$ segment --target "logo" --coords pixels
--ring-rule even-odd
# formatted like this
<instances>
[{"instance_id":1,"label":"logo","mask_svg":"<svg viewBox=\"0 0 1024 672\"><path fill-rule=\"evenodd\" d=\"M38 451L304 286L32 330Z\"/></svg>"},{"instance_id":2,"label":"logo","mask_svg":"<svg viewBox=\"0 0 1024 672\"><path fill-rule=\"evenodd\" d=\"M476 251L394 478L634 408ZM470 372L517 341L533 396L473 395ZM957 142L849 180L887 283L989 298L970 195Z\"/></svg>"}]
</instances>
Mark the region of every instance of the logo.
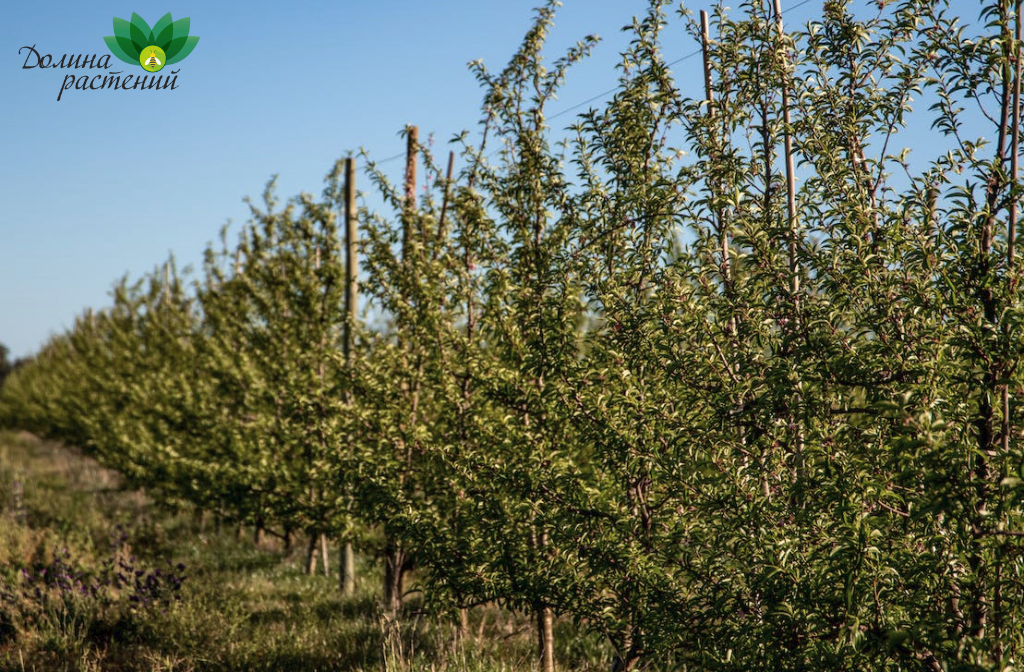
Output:
<instances>
[{"instance_id":1,"label":"logo","mask_svg":"<svg viewBox=\"0 0 1024 672\"><path fill-rule=\"evenodd\" d=\"M151 28L137 13L133 13L130 22L116 17L113 18L114 35L104 37L105 43L114 56L127 63L140 66L148 72L157 72L167 65L171 65L184 59L192 52L200 38L196 36L189 36L190 22L189 17L173 21L170 11Z\"/></svg>"},{"instance_id":2,"label":"logo","mask_svg":"<svg viewBox=\"0 0 1024 672\"><path fill-rule=\"evenodd\" d=\"M137 13L133 13L131 22L113 17L114 35L103 38L112 54L125 63L143 68L145 74L125 74L123 70L108 71L111 67L111 54L64 54L58 62L50 53L39 53L35 44L23 46L18 53L28 51L22 70L38 68L42 71L51 68L102 70L98 73L66 74L56 100L60 102L65 91L73 90L177 90L177 76L181 68L157 75L164 67L180 62L192 52L200 38L196 36L189 36L190 21L188 17L174 22L171 13L166 13L152 29Z\"/></svg>"}]
</instances>

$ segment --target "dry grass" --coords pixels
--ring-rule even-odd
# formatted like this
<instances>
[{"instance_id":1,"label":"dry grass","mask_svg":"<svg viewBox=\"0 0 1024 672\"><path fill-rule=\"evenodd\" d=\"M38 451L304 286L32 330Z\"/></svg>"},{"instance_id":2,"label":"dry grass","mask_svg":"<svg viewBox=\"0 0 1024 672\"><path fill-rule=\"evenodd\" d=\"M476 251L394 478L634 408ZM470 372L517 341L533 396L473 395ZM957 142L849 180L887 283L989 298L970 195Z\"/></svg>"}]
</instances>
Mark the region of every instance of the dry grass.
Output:
<instances>
[{"instance_id":1,"label":"dry grass","mask_svg":"<svg viewBox=\"0 0 1024 672\"><path fill-rule=\"evenodd\" d=\"M247 672L335 670L358 672L527 671L535 668L531 620L495 607L481 607L472 611L468 638L460 637L452 620L429 618L414 598L399 623L384 617L377 600L379 565L364 557L355 598L341 599L334 578L304 575L298 553L286 558L273 540L256 549L248 534L238 540L232 527L216 532L211 524L200 526L188 511L174 516L155 507L142 493L125 490L120 477L79 452L25 433L0 432L0 592L0 660L0 672L120 671L125 670ZM129 537L118 553L139 556L135 563L148 571L167 560L186 565L182 600L141 610L125 602L124 591L107 590L104 599L60 601L60 590L37 598L28 593L21 569L51 563L54 551L67 548L67 562L86 573L98 572L111 557L111 536L123 529ZM607 670L607 652L592 638L577 634L568 623L559 623L561 669Z\"/></svg>"}]
</instances>

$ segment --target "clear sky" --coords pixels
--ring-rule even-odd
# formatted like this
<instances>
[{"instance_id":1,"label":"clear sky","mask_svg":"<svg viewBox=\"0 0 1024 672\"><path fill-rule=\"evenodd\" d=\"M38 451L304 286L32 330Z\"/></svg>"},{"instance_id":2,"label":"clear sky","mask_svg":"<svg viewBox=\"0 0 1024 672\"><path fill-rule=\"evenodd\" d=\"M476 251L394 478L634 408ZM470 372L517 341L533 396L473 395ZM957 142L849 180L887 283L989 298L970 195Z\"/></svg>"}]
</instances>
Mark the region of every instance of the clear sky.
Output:
<instances>
[{"instance_id":1,"label":"clear sky","mask_svg":"<svg viewBox=\"0 0 1024 672\"><path fill-rule=\"evenodd\" d=\"M284 199L304 190L316 194L335 159L365 146L377 160L401 154L405 146L398 135L406 123L419 125L421 140L433 132L439 155L450 138L463 129L476 130L482 92L465 64L479 58L492 70L500 69L518 46L541 0L422 0L303 2L88 1L61 1L7 3L4 7L0 77L0 203L0 340L15 358L32 354L51 334L64 331L84 308L108 306L111 284L125 272L136 277L153 269L173 252L181 266L198 263L203 249L226 221L244 222L249 214L242 197L258 197L270 175L280 174L278 194ZM29 45L42 54L108 54L102 37L113 34L112 19L138 13L152 25L169 10L175 18L191 17L191 34L201 38L193 53L178 65L177 91L67 91L57 100L65 75L98 70L22 69ZM567 0L558 15L547 53L553 59L586 34L596 33L604 39L592 58L575 68L551 113L576 105L615 86L615 62L628 37L619 30L648 4L642 0ZM698 48L676 20L666 35L665 57L673 62ZM820 14L821 0L782 0L787 24L800 24ZM685 95L701 96L700 59L690 58L674 66ZM111 70L146 74L113 58ZM711 0L689 1L689 10L710 9ZM978 4L964 0L965 14L975 19ZM386 164L398 180L402 161ZM557 119L554 126L571 124L571 113Z\"/></svg>"}]
</instances>

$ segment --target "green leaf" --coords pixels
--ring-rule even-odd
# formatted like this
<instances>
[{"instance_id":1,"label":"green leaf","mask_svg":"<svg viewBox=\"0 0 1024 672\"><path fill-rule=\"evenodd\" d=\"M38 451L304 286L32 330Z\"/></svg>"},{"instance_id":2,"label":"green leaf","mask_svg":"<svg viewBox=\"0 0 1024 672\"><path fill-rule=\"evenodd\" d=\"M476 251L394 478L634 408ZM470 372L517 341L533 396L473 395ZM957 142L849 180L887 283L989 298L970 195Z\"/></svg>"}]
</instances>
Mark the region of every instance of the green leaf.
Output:
<instances>
[{"instance_id":1,"label":"green leaf","mask_svg":"<svg viewBox=\"0 0 1024 672\"><path fill-rule=\"evenodd\" d=\"M173 23L174 38L187 37L190 31L190 19L188 16Z\"/></svg>"},{"instance_id":2,"label":"green leaf","mask_svg":"<svg viewBox=\"0 0 1024 672\"><path fill-rule=\"evenodd\" d=\"M141 48L137 48L131 37L132 27L131 22L115 17L114 16L113 21L114 34L117 43L123 53L131 59L128 62L133 64L138 63L141 52Z\"/></svg>"},{"instance_id":3,"label":"green leaf","mask_svg":"<svg viewBox=\"0 0 1024 672\"><path fill-rule=\"evenodd\" d=\"M197 44L200 38L199 36L190 36L181 39L181 43L179 45L179 38L175 38L171 43L171 47L174 51L174 56L170 56L171 52L165 51L167 58L166 65L174 64L182 60L188 56Z\"/></svg>"},{"instance_id":4,"label":"green leaf","mask_svg":"<svg viewBox=\"0 0 1024 672\"><path fill-rule=\"evenodd\" d=\"M131 21L131 38L140 53L147 46L152 45L152 30L146 22L137 13L133 13Z\"/></svg>"},{"instance_id":5,"label":"green leaf","mask_svg":"<svg viewBox=\"0 0 1024 672\"><path fill-rule=\"evenodd\" d=\"M117 37L117 42L127 55L136 54L136 57L133 63L138 62L140 51L132 40L124 38Z\"/></svg>"},{"instance_id":6,"label":"green leaf","mask_svg":"<svg viewBox=\"0 0 1024 672\"><path fill-rule=\"evenodd\" d=\"M113 21L114 34L119 37L123 37L127 39L131 39L130 34L131 25L129 21L115 17L114 16Z\"/></svg>"},{"instance_id":7,"label":"green leaf","mask_svg":"<svg viewBox=\"0 0 1024 672\"><path fill-rule=\"evenodd\" d=\"M152 32L155 37L153 44L163 49L166 56L167 48L173 38L174 30L172 25L173 21L171 13L167 12L155 25Z\"/></svg>"},{"instance_id":8,"label":"green leaf","mask_svg":"<svg viewBox=\"0 0 1024 672\"><path fill-rule=\"evenodd\" d=\"M169 62L184 46L187 40L187 36L173 39L164 50L167 58Z\"/></svg>"},{"instance_id":9,"label":"green leaf","mask_svg":"<svg viewBox=\"0 0 1024 672\"><path fill-rule=\"evenodd\" d=\"M138 64L139 60L137 57L133 59L124 50L120 45L116 36L104 36L104 40L108 48L114 56L123 61L130 64ZM130 40L127 41L130 45Z\"/></svg>"}]
</instances>

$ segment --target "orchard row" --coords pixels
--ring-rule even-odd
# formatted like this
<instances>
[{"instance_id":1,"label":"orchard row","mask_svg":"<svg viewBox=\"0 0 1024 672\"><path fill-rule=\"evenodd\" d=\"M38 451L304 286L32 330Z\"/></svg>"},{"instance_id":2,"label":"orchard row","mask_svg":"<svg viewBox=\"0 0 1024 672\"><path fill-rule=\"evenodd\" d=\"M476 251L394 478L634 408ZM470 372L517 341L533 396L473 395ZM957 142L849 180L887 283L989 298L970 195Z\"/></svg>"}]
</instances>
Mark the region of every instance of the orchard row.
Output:
<instances>
[{"instance_id":1,"label":"orchard row","mask_svg":"<svg viewBox=\"0 0 1024 672\"><path fill-rule=\"evenodd\" d=\"M588 39L546 68L541 59L554 8L545 6L508 67L495 74L474 66L485 93L481 142L458 138L462 169L438 165L411 127L404 185L396 188L371 161L366 171L385 204L383 215L356 206L354 161L339 162L319 199L305 194L281 205L270 190L237 236L207 250L204 267L189 281L169 264L137 282L121 281L110 308L88 312L10 378L0 393L0 419L81 446L169 504L185 502L282 536L337 539L348 551L383 555L385 606L398 611L409 570L441 613L492 601L537 615L542 670L551 670L551 619L566 616L606 636L623 671L654 660L693 670L1011 670L1024 642L1024 457L1021 439L1020 262L1016 260L1020 23L1012 2L988 2L975 35L935 2L885 2L869 17L843 2L827 2L821 19L794 33L758 1L689 27L704 46L706 86L678 88L658 46L670 23L658 1L634 25L617 92L602 108L581 114L563 136L545 124L545 113L568 69L594 46Z\"/></svg>"}]
</instances>

